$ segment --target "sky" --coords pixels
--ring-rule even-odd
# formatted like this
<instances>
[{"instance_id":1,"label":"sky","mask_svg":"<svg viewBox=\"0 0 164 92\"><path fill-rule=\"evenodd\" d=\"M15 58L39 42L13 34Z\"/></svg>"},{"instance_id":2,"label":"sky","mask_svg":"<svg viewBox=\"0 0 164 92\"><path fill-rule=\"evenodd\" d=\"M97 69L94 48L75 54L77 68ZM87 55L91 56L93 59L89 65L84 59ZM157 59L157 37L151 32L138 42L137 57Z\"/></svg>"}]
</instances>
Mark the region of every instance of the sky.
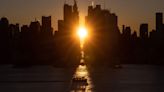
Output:
<instances>
[{"instance_id":1,"label":"sky","mask_svg":"<svg viewBox=\"0 0 164 92\"><path fill-rule=\"evenodd\" d=\"M94 4L101 4L102 6L102 8L108 9L113 13L115 13L118 17L118 23L120 28L120 30L123 24L129 26L131 26L132 30L134 30L138 31L140 23L149 23L149 30L154 29L155 27L155 13L158 12L163 12L164 14L164 0L77 0L79 8L81 18L83 19L87 14L87 9L88 5L91 5L91 2L94 1ZM20 23L21 25L28 24L28 26L32 20L33 22L36 18L39 21L41 21L41 16L47 16L51 15L52 17L52 21L53 27L56 31L57 27L57 20L59 19L63 19L63 6L65 1L69 4L73 4L73 0L0 0L0 17L2 17L4 16L8 18L11 24L12 23Z\"/></svg>"}]
</instances>

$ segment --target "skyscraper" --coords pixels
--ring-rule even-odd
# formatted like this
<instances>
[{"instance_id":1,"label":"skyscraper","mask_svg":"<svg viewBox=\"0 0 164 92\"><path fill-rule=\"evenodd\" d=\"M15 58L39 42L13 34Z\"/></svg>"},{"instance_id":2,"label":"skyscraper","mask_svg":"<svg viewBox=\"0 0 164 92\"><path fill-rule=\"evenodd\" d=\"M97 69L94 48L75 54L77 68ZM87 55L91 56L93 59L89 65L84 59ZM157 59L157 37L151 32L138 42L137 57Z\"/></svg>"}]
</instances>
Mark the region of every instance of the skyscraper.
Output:
<instances>
[{"instance_id":1,"label":"skyscraper","mask_svg":"<svg viewBox=\"0 0 164 92\"><path fill-rule=\"evenodd\" d=\"M157 14L156 12L156 31L159 32L162 30L163 22L163 13L158 12Z\"/></svg>"},{"instance_id":2,"label":"skyscraper","mask_svg":"<svg viewBox=\"0 0 164 92\"><path fill-rule=\"evenodd\" d=\"M74 0L74 5L72 6L73 5L64 4L64 24L62 23L64 26L65 30L70 30L70 31L74 30L75 27L78 26L79 22L79 13L77 4L76 0Z\"/></svg>"},{"instance_id":3,"label":"skyscraper","mask_svg":"<svg viewBox=\"0 0 164 92\"><path fill-rule=\"evenodd\" d=\"M125 27L125 25L123 25L123 31L122 29L123 34L122 32L123 38L123 39L130 40L131 36L131 30L130 26Z\"/></svg>"},{"instance_id":4,"label":"skyscraper","mask_svg":"<svg viewBox=\"0 0 164 92\"><path fill-rule=\"evenodd\" d=\"M48 37L48 36L53 35L53 33L52 30L53 32L52 27L51 20L51 16L47 16L46 18L46 16L42 16L42 31L44 35Z\"/></svg>"},{"instance_id":5,"label":"skyscraper","mask_svg":"<svg viewBox=\"0 0 164 92\"><path fill-rule=\"evenodd\" d=\"M117 17L113 12L112 14L109 10L103 9L102 10L100 5L96 5L96 7L90 6L88 8L88 16L86 16L86 20L87 26L91 27L92 30L97 30L97 31L101 30L102 31L108 31L106 30L111 31L117 30L118 26L117 21ZM97 29L94 29L95 28Z\"/></svg>"},{"instance_id":6,"label":"skyscraper","mask_svg":"<svg viewBox=\"0 0 164 92\"><path fill-rule=\"evenodd\" d=\"M62 20L58 20L58 31L64 31L65 27L64 26L64 21Z\"/></svg>"},{"instance_id":7,"label":"skyscraper","mask_svg":"<svg viewBox=\"0 0 164 92\"><path fill-rule=\"evenodd\" d=\"M74 22L74 26L80 25L79 24L79 13L76 0L74 0L73 11L73 19L75 23Z\"/></svg>"},{"instance_id":8,"label":"skyscraper","mask_svg":"<svg viewBox=\"0 0 164 92\"><path fill-rule=\"evenodd\" d=\"M0 24L0 28L1 34L3 37L4 33L5 35L9 33L8 32L9 23L7 18L3 17L2 19L1 17Z\"/></svg>"},{"instance_id":9,"label":"skyscraper","mask_svg":"<svg viewBox=\"0 0 164 92\"><path fill-rule=\"evenodd\" d=\"M107 64L107 62L105 61L112 61L113 58L114 60L117 54L117 51L114 51L114 49L118 49L118 31L117 16L113 13L106 9L102 9L101 6L102 5L96 5L95 7L93 6L89 6L88 9L88 15L86 17L86 25L89 29L90 33L91 33L90 36L92 38L92 42L87 41L89 45L87 47L89 55L88 53L88 55L96 57L94 59L99 61L96 63L100 63L99 60L102 61L101 64ZM93 46L92 45L93 43L96 44L96 48ZM97 48L101 48L101 52L98 51ZM109 62L111 63L113 62Z\"/></svg>"},{"instance_id":10,"label":"skyscraper","mask_svg":"<svg viewBox=\"0 0 164 92\"><path fill-rule=\"evenodd\" d=\"M41 31L41 27L39 21L33 21L35 22L31 22L30 26L30 30L32 33L37 34Z\"/></svg>"},{"instance_id":11,"label":"skyscraper","mask_svg":"<svg viewBox=\"0 0 164 92\"><path fill-rule=\"evenodd\" d=\"M148 37L148 24L141 24L140 27L140 35L141 39L147 39Z\"/></svg>"},{"instance_id":12,"label":"skyscraper","mask_svg":"<svg viewBox=\"0 0 164 92\"><path fill-rule=\"evenodd\" d=\"M42 16L42 30L45 31L51 31L52 27L51 26L51 16L45 17L47 16Z\"/></svg>"},{"instance_id":13,"label":"skyscraper","mask_svg":"<svg viewBox=\"0 0 164 92\"><path fill-rule=\"evenodd\" d=\"M65 23L69 23L72 19L72 6L67 4L64 4L64 19Z\"/></svg>"}]
</instances>

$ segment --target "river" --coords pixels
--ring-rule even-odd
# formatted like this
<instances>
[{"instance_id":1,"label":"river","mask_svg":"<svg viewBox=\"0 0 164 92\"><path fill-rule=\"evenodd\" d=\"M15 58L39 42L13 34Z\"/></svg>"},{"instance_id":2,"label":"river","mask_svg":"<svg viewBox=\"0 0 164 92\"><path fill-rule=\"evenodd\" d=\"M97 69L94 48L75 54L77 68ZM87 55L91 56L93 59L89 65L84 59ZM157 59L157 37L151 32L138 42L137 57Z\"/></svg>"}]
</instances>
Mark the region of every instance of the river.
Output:
<instances>
[{"instance_id":1,"label":"river","mask_svg":"<svg viewBox=\"0 0 164 92\"><path fill-rule=\"evenodd\" d=\"M15 68L14 69L12 65L2 65L4 66L0 66L0 92L164 92L164 67L160 66L144 65L123 65L123 68L118 69L106 68L102 67L96 68L87 68L86 66L87 73L88 83L89 84L84 87L81 88L71 87L72 83L71 80L74 75L75 75L76 71L76 70L60 68L56 68L52 66L34 66L27 68Z\"/></svg>"}]
</instances>

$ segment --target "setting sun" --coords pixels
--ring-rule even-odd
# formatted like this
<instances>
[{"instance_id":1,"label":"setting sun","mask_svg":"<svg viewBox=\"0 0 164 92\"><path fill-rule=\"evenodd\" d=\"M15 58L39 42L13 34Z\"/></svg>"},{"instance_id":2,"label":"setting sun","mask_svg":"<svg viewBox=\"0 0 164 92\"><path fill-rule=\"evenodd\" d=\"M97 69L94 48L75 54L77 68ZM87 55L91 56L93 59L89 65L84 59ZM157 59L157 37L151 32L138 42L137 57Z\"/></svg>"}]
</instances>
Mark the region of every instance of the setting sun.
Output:
<instances>
[{"instance_id":1,"label":"setting sun","mask_svg":"<svg viewBox=\"0 0 164 92\"><path fill-rule=\"evenodd\" d=\"M77 31L77 35L79 36L80 40L83 40L87 37L88 33L86 28L82 26L80 27L79 27Z\"/></svg>"}]
</instances>

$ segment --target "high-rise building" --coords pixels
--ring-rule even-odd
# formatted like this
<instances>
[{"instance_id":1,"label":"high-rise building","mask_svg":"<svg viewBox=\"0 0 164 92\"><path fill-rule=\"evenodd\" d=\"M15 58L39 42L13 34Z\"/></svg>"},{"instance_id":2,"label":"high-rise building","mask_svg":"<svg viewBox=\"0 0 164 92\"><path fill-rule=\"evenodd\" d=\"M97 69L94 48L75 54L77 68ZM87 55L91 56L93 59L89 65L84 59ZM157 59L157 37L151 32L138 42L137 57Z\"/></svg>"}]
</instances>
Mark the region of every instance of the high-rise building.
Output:
<instances>
[{"instance_id":1,"label":"high-rise building","mask_svg":"<svg viewBox=\"0 0 164 92\"><path fill-rule=\"evenodd\" d=\"M141 24L140 27L140 35L141 39L147 39L148 37L148 24Z\"/></svg>"},{"instance_id":2,"label":"high-rise building","mask_svg":"<svg viewBox=\"0 0 164 92\"><path fill-rule=\"evenodd\" d=\"M49 36L53 35L53 31L51 21L51 16L47 16L46 18L46 16L42 16L42 29L41 29L43 33L44 36L51 37Z\"/></svg>"},{"instance_id":3,"label":"high-rise building","mask_svg":"<svg viewBox=\"0 0 164 92\"><path fill-rule=\"evenodd\" d=\"M89 29L91 34L90 35L91 39L92 37L92 43L93 41L95 45L96 43L96 49L94 46L90 46L92 45L91 42L87 42L91 45L85 46L90 50L88 55L96 57L95 58L95 60L102 60L104 64L108 62L105 61L111 61L109 60L114 59L117 53L118 52L113 50L116 49L118 49L118 36L119 34L117 20L117 16L113 13L106 9L102 9L101 6L102 5L96 5L95 7L93 6L89 6L88 9L88 15L84 18L86 18L85 23L86 21L86 25ZM97 48L101 48L101 51L104 53L100 53L97 49ZM112 63L114 62L109 62ZM100 63L99 61L98 63Z\"/></svg>"},{"instance_id":4,"label":"high-rise building","mask_svg":"<svg viewBox=\"0 0 164 92\"><path fill-rule=\"evenodd\" d=\"M45 17L47 16L42 16L42 30L45 31L51 31L52 30L51 21L51 16Z\"/></svg>"},{"instance_id":5,"label":"high-rise building","mask_svg":"<svg viewBox=\"0 0 164 92\"><path fill-rule=\"evenodd\" d=\"M30 27L29 27L31 32L37 34L41 31L41 27L39 21L33 21L35 22L31 22Z\"/></svg>"},{"instance_id":6,"label":"high-rise building","mask_svg":"<svg viewBox=\"0 0 164 92\"><path fill-rule=\"evenodd\" d=\"M23 25L21 28L21 33L25 35L29 32L29 28L28 25Z\"/></svg>"},{"instance_id":7,"label":"high-rise building","mask_svg":"<svg viewBox=\"0 0 164 92\"><path fill-rule=\"evenodd\" d=\"M163 13L158 12L157 14L156 12L156 31L160 32L162 30L163 22Z\"/></svg>"},{"instance_id":8,"label":"high-rise building","mask_svg":"<svg viewBox=\"0 0 164 92\"><path fill-rule=\"evenodd\" d=\"M117 20L117 16L113 13L112 14L109 10L103 9L102 10L100 5L96 5L96 7L90 6L88 8L88 16L86 16L86 22L87 26L91 27L92 30L97 30L97 31L101 30L102 31L108 31L106 30L111 31L117 30L118 26Z\"/></svg>"},{"instance_id":9,"label":"high-rise building","mask_svg":"<svg viewBox=\"0 0 164 92\"><path fill-rule=\"evenodd\" d=\"M1 17L0 24L0 39L4 39L8 39L9 33L9 22L7 18L3 17L2 19ZM4 40L4 41L5 41L6 40Z\"/></svg>"},{"instance_id":10,"label":"high-rise building","mask_svg":"<svg viewBox=\"0 0 164 92\"><path fill-rule=\"evenodd\" d=\"M0 30L4 32L7 32L8 31L9 23L7 18L3 17L2 19L1 17L0 24Z\"/></svg>"},{"instance_id":11,"label":"high-rise building","mask_svg":"<svg viewBox=\"0 0 164 92\"><path fill-rule=\"evenodd\" d=\"M79 13L76 0L74 0L73 11L73 21L74 21L73 25L75 26L79 25Z\"/></svg>"},{"instance_id":12,"label":"high-rise building","mask_svg":"<svg viewBox=\"0 0 164 92\"><path fill-rule=\"evenodd\" d=\"M20 32L19 28L19 24L13 25L15 24L10 24L9 26L10 36L15 38L19 38L19 32Z\"/></svg>"},{"instance_id":13,"label":"high-rise building","mask_svg":"<svg viewBox=\"0 0 164 92\"><path fill-rule=\"evenodd\" d=\"M72 6L73 5L64 4L64 21L62 22L61 20L57 22L61 24L58 24L58 29L60 28L61 29L59 26L65 26L62 28L65 28L63 29L68 31L69 30L70 31L75 30L73 29L79 25L79 13L78 9L77 2L78 1L74 0L74 5Z\"/></svg>"},{"instance_id":14,"label":"high-rise building","mask_svg":"<svg viewBox=\"0 0 164 92\"><path fill-rule=\"evenodd\" d=\"M62 20L58 20L58 31L64 31L65 27L64 26L64 21Z\"/></svg>"},{"instance_id":15,"label":"high-rise building","mask_svg":"<svg viewBox=\"0 0 164 92\"><path fill-rule=\"evenodd\" d=\"M122 31L123 33L122 34L124 39L129 40L130 40L131 36L131 30L130 26L125 27L125 25L123 25L123 30Z\"/></svg>"},{"instance_id":16,"label":"high-rise building","mask_svg":"<svg viewBox=\"0 0 164 92\"><path fill-rule=\"evenodd\" d=\"M72 6L67 4L64 4L64 20L67 24L68 23L72 20Z\"/></svg>"}]
</instances>

